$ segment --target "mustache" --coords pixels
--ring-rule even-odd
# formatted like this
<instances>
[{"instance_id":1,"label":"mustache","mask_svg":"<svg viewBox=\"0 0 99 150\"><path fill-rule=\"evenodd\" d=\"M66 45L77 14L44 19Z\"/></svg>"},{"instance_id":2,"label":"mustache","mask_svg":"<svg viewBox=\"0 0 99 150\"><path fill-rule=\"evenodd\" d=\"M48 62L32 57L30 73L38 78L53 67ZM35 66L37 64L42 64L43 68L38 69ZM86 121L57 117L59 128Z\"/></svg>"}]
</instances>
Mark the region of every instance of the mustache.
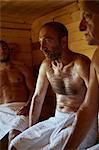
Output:
<instances>
[{"instance_id":1,"label":"mustache","mask_svg":"<svg viewBox=\"0 0 99 150\"><path fill-rule=\"evenodd\" d=\"M52 50L54 51L50 51L48 48L44 48L46 49L43 49L43 53L49 58L52 60L54 60L58 59L61 55L61 53L60 53L55 49Z\"/></svg>"},{"instance_id":2,"label":"mustache","mask_svg":"<svg viewBox=\"0 0 99 150\"><path fill-rule=\"evenodd\" d=\"M48 48L44 48L43 50L46 54L47 53L49 52Z\"/></svg>"}]
</instances>

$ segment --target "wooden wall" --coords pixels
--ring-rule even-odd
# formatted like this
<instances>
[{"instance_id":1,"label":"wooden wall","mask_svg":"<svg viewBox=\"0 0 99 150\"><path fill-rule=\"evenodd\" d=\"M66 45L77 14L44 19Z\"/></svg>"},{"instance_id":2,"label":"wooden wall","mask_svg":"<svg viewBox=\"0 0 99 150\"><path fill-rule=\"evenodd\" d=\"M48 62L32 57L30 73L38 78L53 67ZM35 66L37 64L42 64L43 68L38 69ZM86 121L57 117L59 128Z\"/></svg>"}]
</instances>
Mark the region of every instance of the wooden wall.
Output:
<instances>
[{"instance_id":1,"label":"wooden wall","mask_svg":"<svg viewBox=\"0 0 99 150\"><path fill-rule=\"evenodd\" d=\"M5 40L9 45L11 49L11 59L14 60L19 61L17 62L23 63L30 67L32 67L32 57L31 52L32 54L32 49L31 42L32 44L31 37L31 25L23 23L23 22L16 23L16 22L7 21L7 19L5 20L0 20L0 40Z\"/></svg>"},{"instance_id":2,"label":"wooden wall","mask_svg":"<svg viewBox=\"0 0 99 150\"><path fill-rule=\"evenodd\" d=\"M83 33L79 31L80 14L79 7L77 2L75 2L71 4L60 9L45 15L41 17L36 19L32 24L32 27L31 25L21 21L20 19L20 21L16 23L13 17L13 20L7 18L3 18L3 22L1 17L0 22L0 39L2 39L6 41L11 45L12 49L12 59L17 60L26 64L31 67L37 68L35 67L39 65L44 58L43 54L40 51L37 45L38 39L38 33L41 26L43 24L50 21L58 21L64 24L67 28L69 32L69 48L74 51L85 54L86 55L91 58L94 52L95 47L93 46L89 46L84 38L84 37ZM32 32L31 30L32 28Z\"/></svg>"},{"instance_id":3,"label":"wooden wall","mask_svg":"<svg viewBox=\"0 0 99 150\"><path fill-rule=\"evenodd\" d=\"M69 32L69 48L73 51L81 53L86 55L90 58L91 58L94 52L95 46L89 46L84 38L84 34L83 33L79 31L80 14L79 6L77 2L74 2L74 3L60 9L50 13L44 16L39 18L33 22L32 27L32 40L35 44L38 40L38 33L41 26L43 24L50 21L58 21L64 24L67 28ZM40 49L34 49L33 52L33 64L36 65L40 63L44 57L39 50Z\"/></svg>"},{"instance_id":4,"label":"wooden wall","mask_svg":"<svg viewBox=\"0 0 99 150\"><path fill-rule=\"evenodd\" d=\"M36 19L32 24L32 26L29 24L25 24L24 22L20 22L18 23L9 21L9 22L5 20L0 22L0 39L2 39L8 42L12 48L12 59L15 60L20 61L18 62L24 63L30 67L33 68L34 72L35 79L37 78L39 66L41 62L44 58L44 56L40 50L39 51L38 42L38 33L41 26L43 24L50 21L58 21L64 24L67 28L69 32L69 48L74 51L77 52L82 53L86 55L91 58L94 52L95 47L93 46L88 46L88 45L84 38L83 33L82 34L79 30L80 14L78 3L77 4L76 2L72 4L55 11L48 14L46 14L46 15ZM52 108L53 105L55 108L55 97L53 102L53 94L50 88L48 95L46 97L45 105L43 105L44 114L43 112L41 116L41 121L43 117L47 118L48 116L48 114L50 114L55 111ZM47 104L47 108L46 106Z\"/></svg>"}]
</instances>

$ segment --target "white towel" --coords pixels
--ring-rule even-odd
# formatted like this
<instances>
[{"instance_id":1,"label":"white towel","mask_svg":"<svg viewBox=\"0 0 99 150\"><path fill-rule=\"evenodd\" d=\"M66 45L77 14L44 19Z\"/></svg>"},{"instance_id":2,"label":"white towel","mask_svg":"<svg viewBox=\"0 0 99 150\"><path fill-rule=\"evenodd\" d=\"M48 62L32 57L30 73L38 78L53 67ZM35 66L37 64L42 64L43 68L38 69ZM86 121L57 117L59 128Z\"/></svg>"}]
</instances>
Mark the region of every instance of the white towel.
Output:
<instances>
[{"instance_id":1,"label":"white towel","mask_svg":"<svg viewBox=\"0 0 99 150\"><path fill-rule=\"evenodd\" d=\"M22 132L24 130L28 127L28 117L22 116L24 115L19 116L16 114L16 110L17 111L26 103L22 102L18 103L20 102L16 103L12 103L2 104L0 106L0 141L11 129L15 129L18 130Z\"/></svg>"},{"instance_id":2,"label":"white towel","mask_svg":"<svg viewBox=\"0 0 99 150\"><path fill-rule=\"evenodd\" d=\"M9 150L11 150L11 147L14 145L17 150L62 150L64 146L64 144L72 128L72 124L74 120L76 113L73 112L69 113L64 113L57 111L56 112L55 117L52 117L47 120L40 122L26 130L12 140L9 147ZM81 150L83 149L84 150L87 146L91 145L91 146L95 143L96 139L96 133L95 128L92 127L92 128L88 134L87 138L85 139L84 143L80 146ZM94 124L93 127L95 124L94 122ZM90 137L91 134L91 139Z\"/></svg>"},{"instance_id":3,"label":"white towel","mask_svg":"<svg viewBox=\"0 0 99 150\"><path fill-rule=\"evenodd\" d=\"M87 149L88 150L99 150L99 111L98 114L98 144L95 145Z\"/></svg>"},{"instance_id":4,"label":"white towel","mask_svg":"<svg viewBox=\"0 0 99 150\"><path fill-rule=\"evenodd\" d=\"M97 144L87 149L88 150L99 150L99 144Z\"/></svg>"}]
</instances>

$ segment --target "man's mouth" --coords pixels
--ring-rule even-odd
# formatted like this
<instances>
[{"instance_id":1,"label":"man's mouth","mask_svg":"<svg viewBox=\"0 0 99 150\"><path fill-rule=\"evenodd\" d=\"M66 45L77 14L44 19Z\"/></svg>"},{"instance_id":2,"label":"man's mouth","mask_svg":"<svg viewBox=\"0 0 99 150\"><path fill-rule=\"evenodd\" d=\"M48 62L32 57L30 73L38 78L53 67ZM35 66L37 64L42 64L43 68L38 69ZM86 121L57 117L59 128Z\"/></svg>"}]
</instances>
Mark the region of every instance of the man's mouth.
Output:
<instances>
[{"instance_id":1,"label":"man's mouth","mask_svg":"<svg viewBox=\"0 0 99 150\"><path fill-rule=\"evenodd\" d=\"M48 55L49 53L48 49L47 48L43 50L44 54Z\"/></svg>"},{"instance_id":2,"label":"man's mouth","mask_svg":"<svg viewBox=\"0 0 99 150\"><path fill-rule=\"evenodd\" d=\"M85 35L86 36L90 35L86 32Z\"/></svg>"},{"instance_id":3,"label":"man's mouth","mask_svg":"<svg viewBox=\"0 0 99 150\"><path fill-rule=\"evenodd\" d=\"M86 33L84 34L86 39L88 39L90 37L88 33Z\"/></svg>"}]
</instances>

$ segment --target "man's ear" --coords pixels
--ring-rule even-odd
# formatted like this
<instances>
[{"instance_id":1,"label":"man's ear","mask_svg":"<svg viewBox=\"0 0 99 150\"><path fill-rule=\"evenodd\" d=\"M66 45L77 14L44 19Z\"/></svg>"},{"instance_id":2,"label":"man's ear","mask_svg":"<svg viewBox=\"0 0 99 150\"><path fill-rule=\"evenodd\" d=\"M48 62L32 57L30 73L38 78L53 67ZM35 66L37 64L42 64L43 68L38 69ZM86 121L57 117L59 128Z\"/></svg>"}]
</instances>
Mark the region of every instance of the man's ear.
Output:
<instances>
[{"instance_id":1,"label":"man's ear","mask_svg":"<svg viewBox=\"0 0 99 150\"><path fill-rule=\"evenodd\" d=\"M68 46L68 38L69 37L65 36L61 39L61 44L63 49L67 48Z\"/></svg>"}]
</instances>

